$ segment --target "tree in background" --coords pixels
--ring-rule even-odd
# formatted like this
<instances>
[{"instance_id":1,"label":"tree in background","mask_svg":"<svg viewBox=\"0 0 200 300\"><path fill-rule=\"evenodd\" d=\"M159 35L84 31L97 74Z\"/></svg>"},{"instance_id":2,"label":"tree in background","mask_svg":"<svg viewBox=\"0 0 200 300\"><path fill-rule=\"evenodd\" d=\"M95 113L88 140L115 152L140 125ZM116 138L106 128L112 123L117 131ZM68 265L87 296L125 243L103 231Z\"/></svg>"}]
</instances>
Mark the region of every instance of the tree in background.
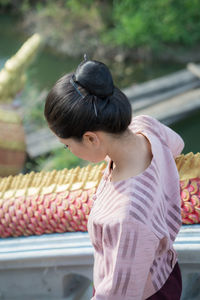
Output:
<instances>
[{"instance_id":1,"label":"tree in background","mask_svg":"<svg viewBox=\"0 0 200 300\"><path fill-rule=\"evenodd\" d=\"M137 0L131 1L133 0L113 0L113 12L112 16L113 24L113 28L108 35L116 44L125 45L128 47L137 47L146 46L152 48L156 48L165 44L175 45L190 46L195 45L200 43L200 4L199 0L145 0L141 1Z\"/></svg>"},{"instance_id":2,"label":"tree in background","mask_svg":"<svg viewBox=\"0 0 200 300\"><path fill-rule=\"evenodd\" d=\"M133 58L135 54L134 51L139 49L141 53L146 51L157 54L157 50L177 49L177 47L186 52L188 48L200 46L200 0L134 0L79 0L60 0L56 1L48 0L44 1L30 0L25 0L21 1L17 0L0 0L0 8L13 8L12 11L20 13L24 16L25 25L29 30L36 31L43 34L47 42L52 46L59 47L61 52L72 55L80 55L83 51L87 51L91 55L95 54L113 56L113 50L116 52L133 50Z\"/></svg>"}]
</instances>

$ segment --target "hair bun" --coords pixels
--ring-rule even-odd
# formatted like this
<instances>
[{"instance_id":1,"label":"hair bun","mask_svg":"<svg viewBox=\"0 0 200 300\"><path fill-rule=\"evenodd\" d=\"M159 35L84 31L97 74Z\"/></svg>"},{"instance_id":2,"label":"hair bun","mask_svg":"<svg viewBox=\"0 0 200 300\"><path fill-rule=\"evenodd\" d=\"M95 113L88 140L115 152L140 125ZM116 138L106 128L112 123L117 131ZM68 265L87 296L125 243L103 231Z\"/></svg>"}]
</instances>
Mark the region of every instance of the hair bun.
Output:
<instances>
[{"instance_id":1,"label":"hair bun","mask_svg":"<svg viewBox=\"0 0 200 300\"><path fill-rule=\"evenodd\" d=\"M100 62L93 60L88 60L90 61L85 61L79 65L75 73L76 82L77 82L90 93L97 96L101 98L104 98L109 96L113 94L114 86L112 76L107 66L104 64Z\"/></svg>"}]
</instances>

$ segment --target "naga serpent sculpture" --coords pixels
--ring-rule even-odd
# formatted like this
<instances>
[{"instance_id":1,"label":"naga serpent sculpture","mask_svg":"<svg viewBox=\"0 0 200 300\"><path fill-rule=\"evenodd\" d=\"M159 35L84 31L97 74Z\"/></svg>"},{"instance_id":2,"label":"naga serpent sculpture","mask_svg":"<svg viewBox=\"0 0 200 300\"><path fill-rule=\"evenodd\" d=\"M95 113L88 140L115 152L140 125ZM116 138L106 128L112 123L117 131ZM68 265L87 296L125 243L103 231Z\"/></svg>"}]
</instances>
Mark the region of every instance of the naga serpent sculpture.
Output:
<instances>
[{"instance_id":1,"label":"naga serpent sculpture","mask_svg":"<svg viewBox=\"0 0 200 300\"><path fill-rule=\"evenodd\" d=\"M46 233L73 231L87 231L87 221L93 201L92 197L96 190L101 179L103 171L106 165L102 164L93 166L89 165L83 168L78 167L74 169L58 171L45 172L43 171L36 173L32 172L25 175L20 174L16 176L11 176L0 179L0 236L5 238L11 236L15 237L19 236L38 235ZM181 210L183 224L189 224L200 223L200 153L194 154L191 152L186 155L180 155L175 159L180 178Z\"/></svg>"},{"instance_id":2,"label":"naga serpent sculpture","mask_svg":"<svg viewBox=\"0 0 200 300\"><path fill-rule=\"evenodd\" d=\"M38 50L42 40L39 34L34 34L25 42L17 52L17 53L7 60L4 67L0 72L0 103L11 103L16 94L23 89L26 81L26 76L25 72L28 66L32 61L36 54Z\"/></svg>"},{"instance_id":3,"label":"naga serpent sculpture","mask_svg":"<svg viewBox=\"0 0 200 300\"><path fill-rule=\"evenodd\" d=\"M42 40L39 34L34 34L25 42L17 52L17 53L7 60L4 66L0 72L0 176L17 175L23 167L26 156L26 149L25 136L21 117L19 113L15 108L12 102L18 92L22 91L26 81L26 74L25 72L28 66L32 61L40 47Z\"/></svg>"}]
</instances>

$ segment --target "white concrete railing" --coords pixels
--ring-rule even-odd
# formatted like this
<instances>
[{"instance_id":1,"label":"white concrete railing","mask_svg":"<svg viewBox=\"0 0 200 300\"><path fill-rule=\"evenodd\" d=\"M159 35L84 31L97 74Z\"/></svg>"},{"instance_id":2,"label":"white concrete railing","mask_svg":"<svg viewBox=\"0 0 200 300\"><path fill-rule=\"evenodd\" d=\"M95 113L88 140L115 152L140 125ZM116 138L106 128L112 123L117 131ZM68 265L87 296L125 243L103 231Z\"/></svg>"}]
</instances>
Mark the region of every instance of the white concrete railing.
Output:
<instances>
[{"instance_id":1,"label":"white concrete railing","mask_svg":"<svg viewBox=\"0 0 200 300\"><path fill-rule=\"evenodd\" d=\"M0 242L0 299L13 300L48 300L52 299L57 300L65 299L70 300L89 300L92 292L93 249L87 232L77 232L73 233L52 234L37 236L1 239ZM200 299L200 289L199 285L200 273L200 225L183 225L175 242L174 246L177 251L183 279L183 291L182 300L195 300Z\"/></svg>"}]
</instances>

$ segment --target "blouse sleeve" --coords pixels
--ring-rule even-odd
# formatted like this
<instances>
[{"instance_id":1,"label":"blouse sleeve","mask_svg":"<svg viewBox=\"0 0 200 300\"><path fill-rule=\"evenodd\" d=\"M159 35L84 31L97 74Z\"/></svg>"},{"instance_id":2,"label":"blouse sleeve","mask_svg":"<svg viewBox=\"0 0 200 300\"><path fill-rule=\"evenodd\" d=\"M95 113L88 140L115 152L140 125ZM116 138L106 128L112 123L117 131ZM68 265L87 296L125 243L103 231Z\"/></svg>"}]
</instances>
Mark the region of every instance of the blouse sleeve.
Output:
<instances>
[{"instance_id":1,"label":"blouse sleeve","mask_svg":"<svg viewBox=\"0 0 200 300\"><path fill-rule=\"evenodd\" d=\"M129 300L141 300L143 295L146 281L160 240L155 236L153 232L149 230L147 226L134 220L129 222L120 223L106 225L103 229L103 267L105 276L98 286L95 286L95 294L91 300L120 300L124 299Z\"/></svg>"},{"instance_id":2,"label":"blouse sleeve","mask_svg":"<svg viewBox=\"0 0 200 300\"><path fill-rule=\"evenodd\" d=\"M176 158L182 151L184 147L184 142L180 135L178 134L173 130L169 127L163 124L157 120L155 118L155 123L156 121L158 125L160 130L160 135L162 136L164 141L166 142L172 153L174 158Z\"/></svg>"},{"instance_id":3,"label":"blouse sleeve","mask_svg":"<svg viewBox=\"0 0 200 300\"><path fill-rule=\"evenodd\" d=\"M133 118L130 128L132 129L135 127L135 123L139 125L140 128L144 127L144 129L147 129L158 137L163 143L167 144L167 145L171 151L174 158L176 158L182 151L184 147L184 142L180 135L170 128L162 123L158 120L150 116L146 115L140 115Z\"/></svg>"}]
</instances>

